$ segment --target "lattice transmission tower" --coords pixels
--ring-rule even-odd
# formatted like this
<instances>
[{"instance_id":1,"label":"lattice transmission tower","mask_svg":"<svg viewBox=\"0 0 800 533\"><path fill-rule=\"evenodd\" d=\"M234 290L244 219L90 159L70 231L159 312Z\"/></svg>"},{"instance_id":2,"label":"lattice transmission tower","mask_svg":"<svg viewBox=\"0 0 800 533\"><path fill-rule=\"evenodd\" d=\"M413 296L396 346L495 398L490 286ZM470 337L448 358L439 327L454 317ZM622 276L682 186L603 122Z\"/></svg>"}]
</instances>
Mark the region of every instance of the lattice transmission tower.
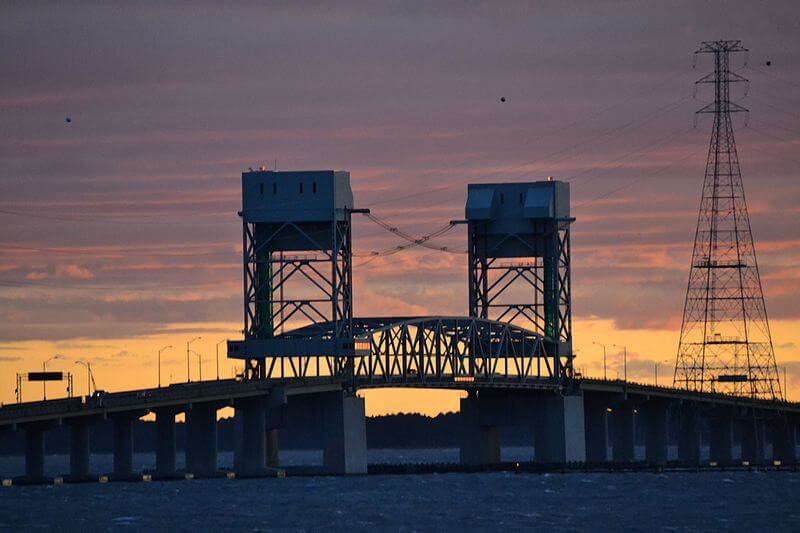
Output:
<instances>
[{"instance_id":1,"label":"lattice transmission tower","mask_svg":"<svg viewBox=\"0 0 800 533\"><path fill-rule=\"evenodd\" d=\"M714 116L690 272L674 378L674 386L697 391L711 391L774 399L780 397L780 385L745 198L731 118L732 113L748 111L730 100L730 84L748 80L730 70L730 54L748 51L737 40L705 42L695 53L714 55L714 71L700 79L696 83L713 85L715 92L714 102L700 109L697 114L710 114Z\"/></svg>"}]
</instances>

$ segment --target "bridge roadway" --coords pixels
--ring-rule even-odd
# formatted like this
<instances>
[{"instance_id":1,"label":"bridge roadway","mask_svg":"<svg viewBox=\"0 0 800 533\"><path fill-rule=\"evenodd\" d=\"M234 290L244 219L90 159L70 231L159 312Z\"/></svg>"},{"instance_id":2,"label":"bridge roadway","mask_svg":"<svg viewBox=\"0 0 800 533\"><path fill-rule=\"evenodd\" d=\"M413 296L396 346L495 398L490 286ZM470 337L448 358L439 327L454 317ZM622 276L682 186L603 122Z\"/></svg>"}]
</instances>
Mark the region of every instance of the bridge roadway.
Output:
<instances>
[{"instance_id":1,"label":"bridge roadway","mask_svg":"<svg viewBox=\"0 0 800 533\"><path fill-rule=\"evenodd\" d=\"M500 463L500 428L510 425L527 425L533 428L535 460L546 464L634 462L638 434L644 434L645 460L653 464L666 464L669 444L677 440L679 462L699 465L703 443L708 442L710 460L718 464L763 463L770 460L797 465L797 428L800 417L800 404L681 390L629 382L577 378L570 387L562 387L548 380L535 378L439 379L410 374L391 380L360 377L355 385L359 389L395 387L467 390L467 396L461 400L461 462L472 467ZM89 425L105 417L114 421L114 469L110 479L142 479L132 469L133 421L149 413L156 413L156 478L175 478L175 415L185 412L187 432L186 472L198 477L217 475L216 413L221 407L235 407L238 429L234 469L239 477L276 474L277 470L277 433L282 428L306 424L320 428L324 473L341 474L367 473L364 399L352 395L350 382L331 376L250 381L224 380L177 384L166 387L103 394L96 397L69 398L7 405L0 407L0 431L25 431L27 473L17 482L44 482L45 436L48 430L63 423L71 428L70 472L65 478L66 482L98 479L89 472Z\"/></svg>"}]
</instances>

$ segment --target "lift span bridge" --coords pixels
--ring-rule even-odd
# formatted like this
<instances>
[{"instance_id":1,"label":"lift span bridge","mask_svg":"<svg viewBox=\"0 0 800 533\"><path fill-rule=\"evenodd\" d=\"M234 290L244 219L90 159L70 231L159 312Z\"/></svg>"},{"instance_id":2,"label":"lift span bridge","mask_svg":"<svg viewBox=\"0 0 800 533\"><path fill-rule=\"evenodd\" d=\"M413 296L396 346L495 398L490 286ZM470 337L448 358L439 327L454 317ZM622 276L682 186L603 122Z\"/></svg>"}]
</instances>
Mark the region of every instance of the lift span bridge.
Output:
<instances>
[{"instance_id":1,"label":"lift span bridge","mask_svg":"<svg viewBox=\"0 0 800 533\"><path fill-rule=\"evenodd\" d=\"M573 372L571 301L569 184L557 181L470 185L462 224L468 229L468 313L464 316L354 317L351 215L369 212L354 207L348 172L328 171L291 172L250 171L242 175L243 207L244 339L228 342L228 356L246 361L245 379L179 384L162 388L0 407L0 432L14 428L25 432L26 474L19 482L44 481L45 434L58 423L71 427L70 482L94 479L89 470L89 427L100 418L111 418L114 429L114 479L142 479L133 470L133 421L151 412L156 416L156 478L217 475L216 411L224 407L234 407L238 426L233 475L242 476L270 475L278 466L278 431L294 425L309 426L320 432L324 474L358 474L367 472L365 401L356 391L376 387L415 387L466 390L460 406L460 461L471 468L500 463L500 427L523 424L533 428L534 461L550 465L626 463L636 462L637 425L644 425L645 461L656 466L677 460L680 465L698 465L705 445L714 465L759 464L767 460L769 444L773 460L796 466L799 404L621 382L582 379ZM185 472L176 470L176 414L186 414L187 447ZM670 456L670 443L677 442L677 457ZM409 244L427 245L425 237Z\"/></svg>"},{"instance_id":2,"label":"lift span bridge","mask_svg":"<svg viewBox=\"0 0 800 533\"><path fill-rule=\"evenodd\" d=\"M469 232L469 316L453 317L353 317L351 215L368 211L354 208L348 173L331 171L303 172L254 171L243 174L244 299L245 339L228 343L228 356L247 360L247 379L336 376L351 384L353 389L376 386L405 385L436 387L497 386L564 387L572 379L569 225L569 186L557 181L525 183L470 185L464 222ZM303 326L284 332L287 322L305 321Z\"/></svg>"}]
</instances>

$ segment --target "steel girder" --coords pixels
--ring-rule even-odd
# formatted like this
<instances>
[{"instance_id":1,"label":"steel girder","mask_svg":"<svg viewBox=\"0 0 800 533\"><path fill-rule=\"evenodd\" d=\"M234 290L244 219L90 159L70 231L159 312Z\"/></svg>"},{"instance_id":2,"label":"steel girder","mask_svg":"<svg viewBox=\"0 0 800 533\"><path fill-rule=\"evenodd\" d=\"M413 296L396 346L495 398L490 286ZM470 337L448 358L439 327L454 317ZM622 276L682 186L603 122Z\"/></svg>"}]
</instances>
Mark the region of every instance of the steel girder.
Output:
<instances>
[{"instance_id":1,"label":"steel girder","mask_svg":"<svg viewBox=\"0 0 800 533\"><path fill-rule=\"evenodd\" d=\"M353 324L354 343L357 349L368 349L367 354L349 357L325 356L275 357L265 360L266 378L306 378L326 376L342 378L356 387L401 385L435 386L458 384L468 386L497 383L544 383L558 385L568 377L568 360L554 358L548 347L554 344L537 333L506 323L473 317L432 317L355 318ZM285 338L310 338L318 335L325 324L318 324L285 333ZM334 335L333 323L329 323L323 337Z\"/></svg>"}]
</instances>

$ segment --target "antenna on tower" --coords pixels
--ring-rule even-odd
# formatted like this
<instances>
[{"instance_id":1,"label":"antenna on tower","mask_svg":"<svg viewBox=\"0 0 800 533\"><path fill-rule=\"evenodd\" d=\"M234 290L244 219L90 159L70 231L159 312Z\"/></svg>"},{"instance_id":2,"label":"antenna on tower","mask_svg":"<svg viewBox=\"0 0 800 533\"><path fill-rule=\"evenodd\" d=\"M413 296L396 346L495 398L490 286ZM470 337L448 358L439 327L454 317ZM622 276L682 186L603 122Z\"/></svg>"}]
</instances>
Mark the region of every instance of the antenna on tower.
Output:
<instances>
[{"instance_id":1,"label":"antenna on tower","mask_svg":"<svg viewBox=\"0 0 800 533\"><path fill-rule=\"evenodd\" d=\"M780 399L781 385L776 364L744 192L730 113L749 111L730 100L730 83L749 81L730 70L730 53L747 52L739 40L703 42L695 54L714 54L714 71L698 80L697 84L713 84L715 95L714 101L696 112L696 117L702 114L714 115L682 324L673 385L695 391L728 393L759 398Z\"/></svg>"}]
</instances>

